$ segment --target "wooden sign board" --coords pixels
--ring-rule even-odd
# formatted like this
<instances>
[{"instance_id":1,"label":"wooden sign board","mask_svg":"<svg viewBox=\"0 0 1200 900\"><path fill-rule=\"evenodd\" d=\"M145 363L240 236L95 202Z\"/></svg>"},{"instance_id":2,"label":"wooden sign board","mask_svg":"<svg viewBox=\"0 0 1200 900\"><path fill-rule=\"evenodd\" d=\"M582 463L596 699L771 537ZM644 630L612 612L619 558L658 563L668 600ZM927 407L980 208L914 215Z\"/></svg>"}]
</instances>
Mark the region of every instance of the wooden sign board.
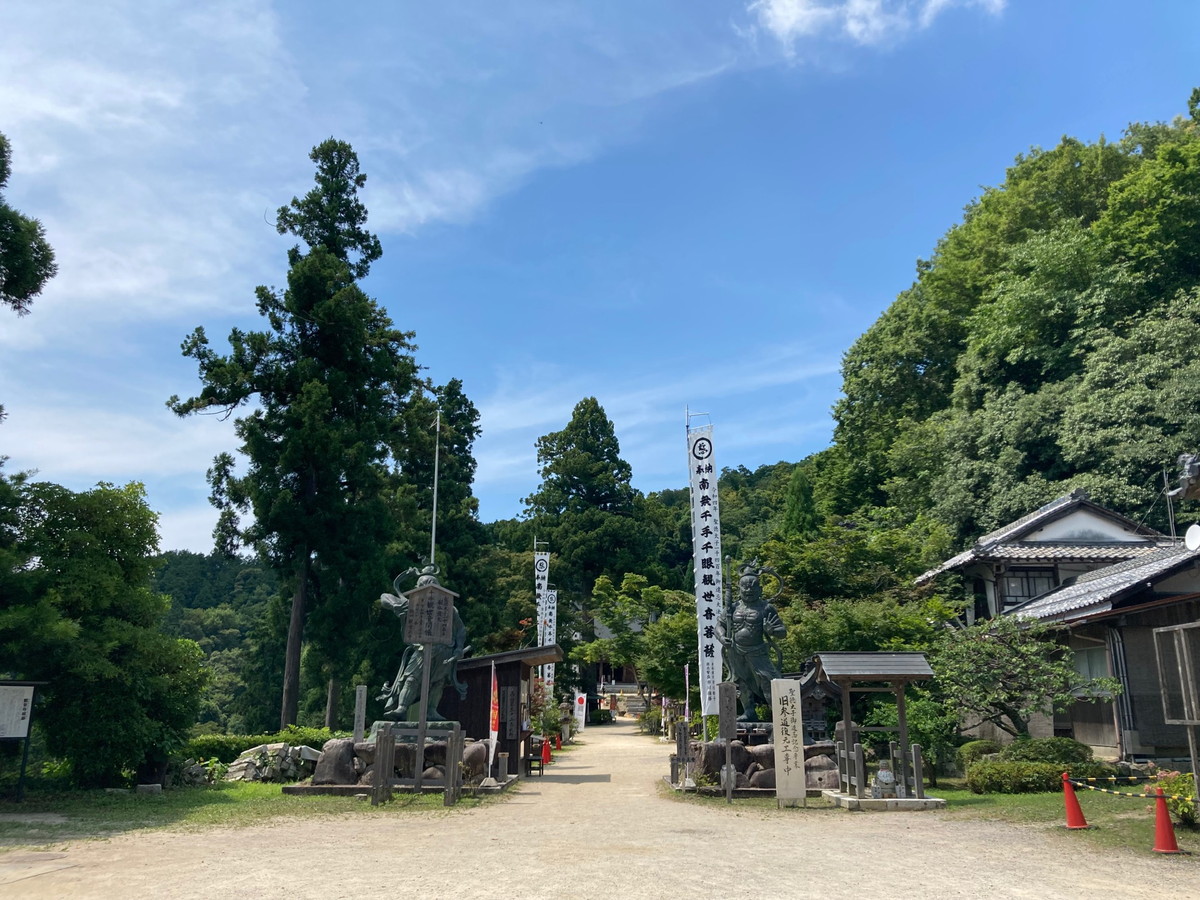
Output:
<instances>
[{"instance_id":1,"label":"wooden sign board","mask_svg":"<svg viewBox=\"0 0 1200 900\"><path fill-rule=\"evenodd\" d=\"M437 644L448 645L453 642L454 595L450 592L431 586L411 590L407 595L409 608L405 623L404 640L411 644Z\"/></svg>"},{"instance_id":2,"label":"wooden sign board","mask_svg":"<svg viewBox=\"0 0 1200 900\"><path fill-rule=\"evenodd\" d=\"M734 682L719 682L718 687L719 737L724 740L731 741L737 738L737 690Z\"/></svg>"},{"instance_id":3,"label":"wooden sign board","mask_svg":"<svg viewBox=\"0 0 1200 900\"><path fill-rule=\"evenodd\" d=\"M505 740L515 740L519 738L519 688L515 686L501 686L499 689L501 718Z\"/></svg>"}]
</instances>

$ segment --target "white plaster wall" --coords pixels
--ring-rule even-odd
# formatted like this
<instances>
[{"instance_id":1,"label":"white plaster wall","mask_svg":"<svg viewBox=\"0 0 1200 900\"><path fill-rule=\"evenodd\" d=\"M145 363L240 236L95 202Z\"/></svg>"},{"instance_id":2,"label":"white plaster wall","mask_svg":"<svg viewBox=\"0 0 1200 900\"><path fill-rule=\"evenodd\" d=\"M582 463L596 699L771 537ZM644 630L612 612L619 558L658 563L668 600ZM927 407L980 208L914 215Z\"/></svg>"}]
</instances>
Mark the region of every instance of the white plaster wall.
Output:
<instances>
[{"instance_id":1,"label":"white plaster wall","mask_svg":"<svg viewBox=\"0 0 1200 900\"><path fill-rule=\"evenodd\" d=\"M1023 542L1054 541L1065 541L1082 543L1093 542L1110 542L1114 541L1147 543L1149 538L1131 533L1119 524L1086 509L1078 509L1020 538Z\"/></svg>"}]
</instances>

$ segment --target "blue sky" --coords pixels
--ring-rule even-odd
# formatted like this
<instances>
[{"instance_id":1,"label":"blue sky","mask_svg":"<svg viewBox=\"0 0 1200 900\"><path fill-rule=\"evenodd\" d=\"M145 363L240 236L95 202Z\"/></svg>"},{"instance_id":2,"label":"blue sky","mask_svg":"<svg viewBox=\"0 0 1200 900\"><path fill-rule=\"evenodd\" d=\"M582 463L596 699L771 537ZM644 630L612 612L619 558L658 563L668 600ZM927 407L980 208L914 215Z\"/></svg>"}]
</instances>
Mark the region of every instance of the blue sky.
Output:
<instances>
[{"instance_id":1,"label":"blue sky","mask_svg":"<svg viewBox=\"0 0 1200 900\"><path fill-rule=\"evenodd\" d=\"M140 480L160 517L163 549L208 550L214 520L203 475L215 452L235 447L231 424L212 417L174 418L164 400L198 390L195 365L178 353L183 336L202 324L219 347L231 327L258 328L253 287L284 283L288 242L268 225L274 210L311 184L310 147L331 135L352 143L369 178L364 197L385 251L365 285L402 328L416 331L417 359L439 383L457 376L482 413L477 492L485 521L517 515L538 482L534 440L564 426L576 401L594 394L606 408L642 491L685 486L684 409L711 413L720 466L796 461L829 444L841 354L903 288L963 207L1031 145L1052 146L1064 135L1118 138L1128 121L1173 119L1199 80L1200 5L1069 0L727 0L546 2L184 3L0 1L0 127L15 147L7 201L44 222L61 270L25 318L5 314L0 332L0 447L8 466L75 488Z\"/></svg>"}]
</instances>

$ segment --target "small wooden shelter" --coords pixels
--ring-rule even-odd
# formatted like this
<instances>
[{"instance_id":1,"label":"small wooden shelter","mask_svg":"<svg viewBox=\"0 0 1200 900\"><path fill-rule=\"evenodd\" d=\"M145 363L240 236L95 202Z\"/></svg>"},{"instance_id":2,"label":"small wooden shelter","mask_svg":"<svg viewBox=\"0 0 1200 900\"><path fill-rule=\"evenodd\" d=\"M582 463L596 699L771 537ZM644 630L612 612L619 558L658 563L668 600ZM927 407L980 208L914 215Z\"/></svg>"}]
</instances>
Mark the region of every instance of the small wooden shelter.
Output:
<instances>
[{"instance_id":1,"label":"small wooden shelter","mask_svg":"<svg viewBox=\"0 0 1200 900\"><path fill-rule=\"evenodd\" d=\"M562 649L555 645L522 649L460 660L457 667L458 677L468 686L467 698L460 701L455 691L447 689L437 710L446 718L460 722L465 736L484 741L489 735L491 680L491 663L495 662L499 690L500 722L498 752L509 753L509 772L517 772L521 760L529 755L531 678L534 667L563 661Z\"/></svg>"},{"instance_id":2,"label":"small wooden shelter","mask_svg":"<svg viewBox=\"0 0 1200 900\"><path fill-rule=\"evenodd\" d=\"M908 737L905 702L905 688L911 682L928 680L934 675L923 652L877 652L834 652L820 653L815 656L817 682L834 684L840 691L842 703L843 733L848 741L852 737L851 697L852 693L881 692L894 694L897 701L899 741L904 746L908 746ZM860 730L892 730L884 728ZM886 682L887 686L881 686L879 682Z\"/></svg>"},{"instance_id":3,"label":"small wooden shelter","mask_svg":"<svg viewBox=\"0 0 1200 900\"><path fill-rule=\"evenodd\" d=\"M934 676L923 652L877 652L831 652L815 654L816 682L834 685L841 694L842 714L842 734L838 754L844 793L854 793L860 802L865 796L866 770L862 760L862 752L855 738L855 732L898 732L898 745L892 744L892 753L899 765L896 775L905 794L911 783L915 798L924 799L919 751L910 755L905 702L905 688L911 682L928 680ZM851 712L851 699L853 693L892 693L897 701L898 727L881 726L868 728L854 725Z\"/></svg>"}]
</instances>

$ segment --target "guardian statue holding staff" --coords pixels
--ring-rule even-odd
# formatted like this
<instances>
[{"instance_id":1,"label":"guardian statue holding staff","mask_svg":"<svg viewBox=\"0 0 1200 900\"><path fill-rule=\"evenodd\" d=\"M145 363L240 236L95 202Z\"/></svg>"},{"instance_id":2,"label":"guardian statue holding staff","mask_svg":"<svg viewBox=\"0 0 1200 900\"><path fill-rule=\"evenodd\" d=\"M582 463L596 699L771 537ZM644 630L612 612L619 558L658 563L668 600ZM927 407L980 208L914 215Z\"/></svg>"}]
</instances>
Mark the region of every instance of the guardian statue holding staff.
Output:
<instances>
[{"instance_id":1,"label":"guardian statue holding staff","mask_svg":"<svg viewBox=\"0 0 1200 900\"><path fill-rule=\"evenodd\" d=\"M385 702L384 718L395 721L419 721L420 697L426 650L430 654L429 691L427 706L427 721L446 721L436 710L447 685L454 687L460 698L466 698L467 686L457 679L457 664L469 648L466 644L466 629L456 608L453 608L453 643L426 646L415 644L406 644L399 668L394 679L384 685L376 699ZM401 579L411 574L418 574L417 587L438 583L436 576L439 568L431 563L419 572L416 568L411 568L397 576L394 582L395 594L385 593L378 598L381 606L391 610L401 621L403 627L409 613L409 601L399 589Z\"/></svg>"},{"instance_id":2,"label":"guardian statue holding staff","mask_svg":"<svg viewBox=\"0 0 1200 900\"><path fill-rule=\"evenodd\" d=\"M724 612L717 626L717 635L724 649L724 660L736 685L743 711L739 721L758 722L757 705L770 706L772 679L781 678L782 655L774 640L786 636L786 628L771 602L778 594L764 599L761 578L764 573L779 578L773 569L762 567L755 561L738 567L738 587L736 603L732 595L732 586L726 580ZM731 568L731 560L726 559L726 572Z\"/></svg>"}]
</instances>

